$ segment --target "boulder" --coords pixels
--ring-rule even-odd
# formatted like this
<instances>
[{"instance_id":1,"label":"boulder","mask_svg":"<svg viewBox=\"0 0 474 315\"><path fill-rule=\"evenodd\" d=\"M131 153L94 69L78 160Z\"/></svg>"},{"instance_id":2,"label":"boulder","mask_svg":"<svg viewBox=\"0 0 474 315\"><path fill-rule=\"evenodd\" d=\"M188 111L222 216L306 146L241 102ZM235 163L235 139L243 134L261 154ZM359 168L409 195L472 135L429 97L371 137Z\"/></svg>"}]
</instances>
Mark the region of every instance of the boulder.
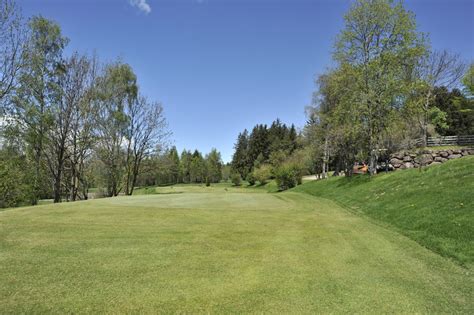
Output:
<instances>
[{"instance_id":1,"label":"boulder","mask_svg":"<svg viewBox=\"0 0 474 315\"><path fill-rule=\"evenodd\" d=\"M462 155L460 154L452 154L448 156L448 159L456 159L462 157Z\"/></svg>"},{"instance_id":2,"label":"boulder","mask_svg":"<svg viewBox=\"0 0 474 315\"><path fill-rule=\"evenodd\" d=\"M431 154L423 154L419 156L415 159L415 162L420 164L425 165L430 164L433 160L433 158Z\"/></svg>"},{"instance_id":3,"label":"boulder","mask_svg":"<svg viewBox=\"0 0 474 315\"><path fill-rule=\"evenodd\" d=\"M438 162L442 163L448 160L446 159L448 158L446 158L439 156L440 157L436 157L434 160L434 162Z\"/></svg>"},{"instance_id":4,"label":"boulder","mask_svg":"<svg viewBox=\"0 0 474 315\"><path fill-rule=\"evenodd\" d=\"M403 162L402 160L394 157L394 159L393 157L390 161L390 164L394 165L394 167L399 167Z\"/></svg>"},{"instance_id":5,"label":"boulder","mask_svg":"<svg viewBox=\"0 0 474 315\"><path fill-rule=\"evenodd\" d=\"M430 166L433 165L438 165L443 163L441 162L439 162L435 161L431 163Z\"/></svg>"},{"instance_id":6,"label":"boulder","mask_svg":"<svg viewBox=\"0 0 474 315\"><path fill-rule=\"evenodd\" d=\"M421 152L423 154L429 154L433 153L433 151L429 149L426 149Z\"/></svg>"},{"instance_id":7,"label":"boulder","mask_svg":"<svg viewBox=\"0 0 474 315\"><path fill-rule=\"evenodd\" d=\"M403 157L403 162L411 162L412 160L411 156L407 155Z\"/></svg>"},{"instance_id":8,"label":"boulder","mask_svg":"<svg viewBox=\"0 0 474 315\"><path fill-rule=\"evenodd\" d=\"M452 155L453 153L453 151L451 150L447 150L448 155Z\"/></svg>"},{"instance_id":9,"label":"boulder","mask_svg":"<svg viewBox=\"0 0 474 315\"><path fill-rule=\"evenodd\" d=\"M448 152L444 151L440 151L439 154L441 157L446 158L449 156Z\"/></svg>"},{"instance_id":10,"label":"boulder","mask_svg":"<svg viewBox=\"0 0 474 315\"><path fill-rule=\"evenodd\" d=\"M452 150L453 154L461 154L461 150L457 149L456 150Z\"/></svg>"},{"instance_id":11,"label":"boulder","mask_svg":"<svg viewBox=\"0 0 474 315\"><path fill-rule=\"evenodd\" d=\"M397 160L402 160L404 156L403 152L396 152L398 153L394 153L392 156L392 158L399 159Z\"/></svg>"},{"instance_id":12,"label":"boulder","mask_svg":"<svg viewBox=\"0 0 474 315\"><path fill-rule=\"evenodd\" d=\"M400 168L403 169L407 169L414 168L414 164L410 162L406 162L402 164Z\"/></svg>"},{"instance_id":13,"label":"boulder","mask_svg":"<svg viewBox=\"0 0 474 315\"><path fill-rule=\"evenodd\" d=\"M461 153L462 156L468 156L469 155L469 151L467 150L463 150Z\"/></svg>"}]
</instances>

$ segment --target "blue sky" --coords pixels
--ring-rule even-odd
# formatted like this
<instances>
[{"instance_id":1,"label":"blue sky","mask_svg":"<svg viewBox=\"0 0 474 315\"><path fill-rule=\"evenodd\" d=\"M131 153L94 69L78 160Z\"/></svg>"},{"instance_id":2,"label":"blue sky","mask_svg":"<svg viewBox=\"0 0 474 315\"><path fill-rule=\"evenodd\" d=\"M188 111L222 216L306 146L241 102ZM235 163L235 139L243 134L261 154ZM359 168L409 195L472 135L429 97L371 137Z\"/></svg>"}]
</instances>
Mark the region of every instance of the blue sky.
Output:
<instances>
[{"instance_id":1,"label":"blue sky","mask_svg":"<svg viewBox=\"0 0 474 315\"><path fill-rule=\"evenodd\" d=\"M343 16L351 2L344 0L39 0L18 0L25 17L40 14L59 23L65 35L71 39L67 52L76 51L87 53L96 52L102 61L111 61L120 58L132 66L138 77L142 93L151 99L163 102L170 128L173 133L172 140L180 152L184 148L208 152L213 146L221 151L224 161L229 161L233 152L233 145L239 132L258 123L269 123L277 118L301 128L305 121L304 107L311 102L315 76L331 66L331 54L335 37L343 25ZM405 5L416 14L420 31L429 33L433 47L459 53L467 61L474 59L474 0L407 0Z\"/></svg>"}]
</instances>

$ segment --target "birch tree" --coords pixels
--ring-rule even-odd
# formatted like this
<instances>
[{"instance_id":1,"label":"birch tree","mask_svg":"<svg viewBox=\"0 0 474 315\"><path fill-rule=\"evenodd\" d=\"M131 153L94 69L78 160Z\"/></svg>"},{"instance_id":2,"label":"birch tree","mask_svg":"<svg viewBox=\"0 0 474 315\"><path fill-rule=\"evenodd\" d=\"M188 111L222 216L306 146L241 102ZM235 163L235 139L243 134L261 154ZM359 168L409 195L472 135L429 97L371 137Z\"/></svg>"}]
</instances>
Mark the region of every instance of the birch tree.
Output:
<instances>
[{"instance_id":1,"label":"birch tree","mask_svg":"<svg viewBox=\"0 0 474 315\"><path fill-rule=\"evenodd\" d=\"M396 115L397 109L401 107L404 96L412 87L413 81L406 76L407 68L413 68L426 53L426 46L423 35L417 32L414 15L403 7L402 3L388 0L357 0L345 17L345 27L337 39L334 57L339 64L348 64L357 72L356 79L357 87L354 91L356 100L360 108L358 112L364 124L364 128L367 135L367 153L369 160L369 169L371 174L376 173L376 164L379 151L383 145L383 141L391 121L391 115Z\"/></svg>"}]
</instances>

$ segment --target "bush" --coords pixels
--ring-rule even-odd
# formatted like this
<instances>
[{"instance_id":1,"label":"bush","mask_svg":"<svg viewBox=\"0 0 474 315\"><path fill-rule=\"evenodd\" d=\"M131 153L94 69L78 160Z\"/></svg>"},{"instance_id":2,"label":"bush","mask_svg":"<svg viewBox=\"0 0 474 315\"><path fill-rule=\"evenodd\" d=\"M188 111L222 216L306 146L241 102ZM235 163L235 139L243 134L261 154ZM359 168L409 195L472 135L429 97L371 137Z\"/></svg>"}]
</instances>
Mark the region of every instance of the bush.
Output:
<instances>
[{"instance_id":1,"label":"bush","mask_svg":"<svg viewBox=\"0 0 474 315\"><path fill-rule=\"evenodd\" d=\"M206 187L209 187L211 185L210 176L207 176L206 179Z\"/></svg>"},{"instance_id":2,"label":"bush","mask_svg":"<svg viewBox=\"0 0 474 315\"><path fill-rule=\"evenodd\" d=\"M21 168L25 166L20 164L16 158L12 158L9 160L0 161L0 208L20 206L19 205L26 203L31 196L30 187L26 184L24 170Z\"/></svg>"},{"instance_id":3,"label":"bush","mask_svg":"<svg viewBox=\"0 0 474 315\"><path fill-rule=\"evenodd\" d=\"M231 175L231 181L234 185L235 186L240 186L241 184L242 179L241 178L240 174L236 173L235 173Z\"/></svg>"},{"instance_id":4,"label":"bush","mask_svg":"<svg viewBox=\"0 0 474 315\"><path fill-rule=\"evenodd\" d=\"M301 170L296 164L289 163L285 163L279 167L275 170L275 177L278 188L281 191L286 190L292 188L301 183L302 179Z\"/></svg>"},{"instance_id":5,"label":"bush","mask_svg":"<svg viewBox=\"0 0 474 315\"><path fill-rule=\"evenodd\" d=\"M254 179L260 183L260 185L265 185L270 178L271 178L272 170L271 166L267 164L264 164L258 167L259 168L254 169L253 173Z\"/></svg>"},{"instance_id":6,"label":"bush","mask_svg":"<svg viewBox=\"0 0 474 315\"><path fill-rule=\"evenodd\" d=\"M251 187L252 186L255 184L256 180L254 176L253 172L251 172L247 175L246 179Z\"/></svg>"}]
</instances>

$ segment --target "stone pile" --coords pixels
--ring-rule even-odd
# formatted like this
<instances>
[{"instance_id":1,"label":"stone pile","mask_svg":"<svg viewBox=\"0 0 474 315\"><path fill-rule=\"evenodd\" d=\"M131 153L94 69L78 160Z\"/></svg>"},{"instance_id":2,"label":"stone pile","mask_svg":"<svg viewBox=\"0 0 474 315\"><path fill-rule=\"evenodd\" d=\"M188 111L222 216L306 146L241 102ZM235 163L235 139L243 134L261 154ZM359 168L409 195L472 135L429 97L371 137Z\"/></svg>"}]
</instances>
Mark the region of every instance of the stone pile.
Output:
<instances>
[{"instance_id":1,"label":"stone pile","mask_svg":"<svg viewBox=\"0 0 474 315\"><path fill-rule=\"evenodd\" d=\"M399 170L403 169L416 168L422 166L433 165L440 164L452 159L455 159L470 155L474 155L474 149L470 148L461 148L463 149L441 150L433 150L409 151L404 151L392 154L390 157L390 163L394 170Z\"/></svg>"}]
</instances>

